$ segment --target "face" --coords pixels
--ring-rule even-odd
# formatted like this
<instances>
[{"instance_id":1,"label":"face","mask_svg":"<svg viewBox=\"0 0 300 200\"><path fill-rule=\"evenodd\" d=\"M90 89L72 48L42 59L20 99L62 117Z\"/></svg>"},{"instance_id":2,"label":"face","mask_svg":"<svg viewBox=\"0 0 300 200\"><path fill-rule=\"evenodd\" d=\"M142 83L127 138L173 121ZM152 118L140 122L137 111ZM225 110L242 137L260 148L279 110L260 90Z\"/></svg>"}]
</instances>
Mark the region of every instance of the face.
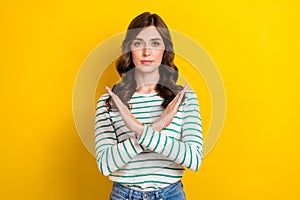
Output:
<instances>
[{"instance_id":1,"label":"face","mask_svg":"<svg viewBox=\"0 0 300 200\"><path fill-rule=\"evenodd\" d=\"M156 71L161 63L165 47L164 44L163 40L160 34L157 30L155 26L150 26L142 29L142 30L136 37L131 44L131 50L133 62L135 66L135 69L145 73L149 72L153 72Z\"/></svg>"}]
</instances>

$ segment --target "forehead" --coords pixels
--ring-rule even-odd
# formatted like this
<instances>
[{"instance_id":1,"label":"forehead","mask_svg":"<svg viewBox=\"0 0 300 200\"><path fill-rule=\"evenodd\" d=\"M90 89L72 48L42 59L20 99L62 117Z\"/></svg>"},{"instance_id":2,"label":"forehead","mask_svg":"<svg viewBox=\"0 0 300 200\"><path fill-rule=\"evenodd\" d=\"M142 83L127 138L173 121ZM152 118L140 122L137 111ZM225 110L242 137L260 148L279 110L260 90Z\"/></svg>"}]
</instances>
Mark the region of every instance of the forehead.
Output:
<instances>
[{"instance_id":1,"label":"forehead","mask_svg":"<svg viewBox=\"0 0 300 200\"><path fill-rule=\"evenodd\" d=\"M154 38L158 38L162 39L161 35L160 34L155 26L151 26L143 28L140 32L136 37L136 38L140 38L144 40L149 40Z\"/></svg>"}]
</instances>

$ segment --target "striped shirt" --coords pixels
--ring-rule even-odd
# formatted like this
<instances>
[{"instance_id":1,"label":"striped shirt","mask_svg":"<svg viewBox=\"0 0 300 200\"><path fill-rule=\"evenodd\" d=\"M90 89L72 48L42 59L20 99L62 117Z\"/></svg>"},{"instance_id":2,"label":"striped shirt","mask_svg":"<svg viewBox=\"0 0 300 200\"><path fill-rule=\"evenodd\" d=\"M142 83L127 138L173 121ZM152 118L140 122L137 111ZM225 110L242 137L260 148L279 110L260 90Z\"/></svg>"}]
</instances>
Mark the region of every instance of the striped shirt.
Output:
<instances>
[{"instance_id":1,"label":"striped shirt","mask_svg":"<svg viewBox=\"0 0 300 200\"><path fill-rule=\"evenodd\" d=\"M97 102L95 121L95 145L97 165L101 173L113 181L127 186L137 190L149 191L163 188L181 179L186 168L197 172L202 161L202 146L203 142L202 137L202 125L198 103L198 98L193 90L188 89L185 94L185 100L181 104L171 123L165 128L160 131L154 130L150 125L161 115L164 110L161 105L163 99L157 93L147 94L134 93L129 102L131 106L131 112L144 126L142 134L139 138L125 126L124 122L117 109L112 109L108 111L105 104L105 100L110 96L107 93L102 95Z\"/></svg>"}]
</instances>

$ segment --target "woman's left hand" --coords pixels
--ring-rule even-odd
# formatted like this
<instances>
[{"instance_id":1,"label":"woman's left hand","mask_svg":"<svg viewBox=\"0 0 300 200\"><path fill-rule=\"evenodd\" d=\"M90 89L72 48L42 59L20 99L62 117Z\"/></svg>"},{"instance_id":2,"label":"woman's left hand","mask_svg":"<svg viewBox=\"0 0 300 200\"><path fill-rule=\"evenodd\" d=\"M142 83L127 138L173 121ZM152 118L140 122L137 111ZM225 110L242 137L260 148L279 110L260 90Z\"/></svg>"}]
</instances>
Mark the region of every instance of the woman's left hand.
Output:
<instances>
[{"instance_id":1,"label":"woman's left hand","mask_svg":"<svg viewBox=\"0 0 300 200\"><path fill-rule=\"evenodd\" d=\"M155 121L151 124L151 126L154 130L159 131L160 131L168 126L171 122L176 114L181 103L183 97L188 88L188 84L187 82L181 91L180 91L168 105L160 117Z\"/></svg>"},{"instance_id":2,"label":"woman's left hand","mask_svg":"<svg viewBox=\"0 0 300 200\"><path fill-rule=\"evenodd\" d=\"M132 114L126 106L120 99L117 95L112 92L110 88L106 86L106 89L109 94L112 98L118 109L120 114L123 119L125 124L128 129L134 132L138 135L140 136L142 134L144 127L144 125L137 120Z\"/></svg>"}]
</instances>

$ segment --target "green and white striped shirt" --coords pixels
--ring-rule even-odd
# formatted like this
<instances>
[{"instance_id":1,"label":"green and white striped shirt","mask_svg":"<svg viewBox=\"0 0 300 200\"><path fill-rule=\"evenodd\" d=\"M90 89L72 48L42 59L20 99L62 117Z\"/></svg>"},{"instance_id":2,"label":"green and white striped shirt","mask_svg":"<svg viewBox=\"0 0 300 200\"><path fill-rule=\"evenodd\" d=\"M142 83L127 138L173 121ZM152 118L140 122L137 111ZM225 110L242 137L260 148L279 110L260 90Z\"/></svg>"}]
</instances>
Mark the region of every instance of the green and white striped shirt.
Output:
<instances>
[{"instance_id":1,"label":"green and white striped shirt","mask_svg":"<svg viewBox=\"0 0 300 200\"><path fill-rule=\"evenodd\" d=\"M202 160L203 145L202 132L202 125L197 96L193 90L188 89L185 94L185 100L180 106L170 125L159 132L154 130L150 125L161 115L164 110L161 105L163 99L157 93L147 94L134 93L129 102L131 105L131 113L145 126L140 138L136 138L136 135L126 127L118 111L115 109L108 111L105 104L105 100L110 96L107 93L102 95L99 99L97 103L95 122L95 145L97 165L102 174L109 177L112 181L125 185L134 189L146 191L157 190L167 186L181 179L184 173L184 167L194 171L198 170Z\"/></svg>"}]
</instances>

